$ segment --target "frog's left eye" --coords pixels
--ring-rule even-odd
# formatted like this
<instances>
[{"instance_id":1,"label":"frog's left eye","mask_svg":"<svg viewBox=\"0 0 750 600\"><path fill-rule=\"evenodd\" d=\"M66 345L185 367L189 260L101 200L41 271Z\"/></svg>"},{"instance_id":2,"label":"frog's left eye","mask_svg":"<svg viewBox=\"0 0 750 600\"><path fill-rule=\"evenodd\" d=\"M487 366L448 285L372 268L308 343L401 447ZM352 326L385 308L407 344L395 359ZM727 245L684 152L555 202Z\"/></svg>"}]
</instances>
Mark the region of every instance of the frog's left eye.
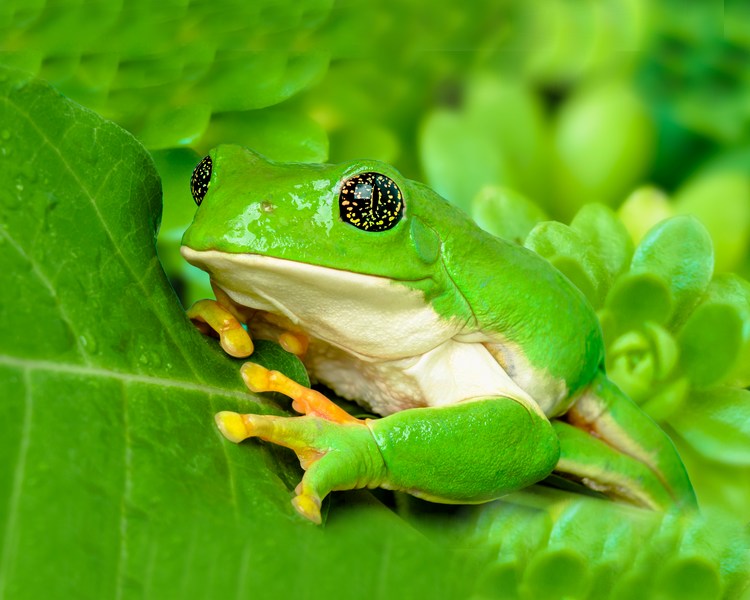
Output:
<instances>
[{"instance_id":1,"label":"frog's left eye","mask_svg":"<svg viewBox=\"0 0 750 600\"><path fill-rule=\"evenodd\" d=\"M342 185L339 198L340 216L342 220L364 231L384 231L392 228L399 222L403 215L404 205L402 195L400 190L394 181L385 175L374 172L367 172L355 175L346 180Z\"/></svg>"},{"instance_id":2,"label":"frog's left eye","mask_svg":"<svg viewBox=\"0 0 750 600\"><path fill-rule=\"evenodd\" d=\"M192 174L190 183L191 187L191 192L194 200L199 207L208 190L212 171L212 160L210 156L205 156L198 164L195 168Z\"/></svg>"}]
</instances>

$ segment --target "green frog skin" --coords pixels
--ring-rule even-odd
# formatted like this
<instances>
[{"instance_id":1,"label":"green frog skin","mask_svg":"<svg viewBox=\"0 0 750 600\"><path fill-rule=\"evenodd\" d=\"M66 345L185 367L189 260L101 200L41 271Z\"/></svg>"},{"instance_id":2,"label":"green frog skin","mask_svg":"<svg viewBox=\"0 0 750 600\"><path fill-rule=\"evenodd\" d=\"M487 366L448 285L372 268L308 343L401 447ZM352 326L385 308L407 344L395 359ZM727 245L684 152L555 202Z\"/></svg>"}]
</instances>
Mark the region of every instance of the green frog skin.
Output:
<instances>
[{"instance_id":1,"label":"green frog skin","mask_svg":"<svg viewBox=\"0 0 750 600\"><path fill-rule=\"evenodd\" d=\"M677 452L663 431L607 379L603 371L603 343L596 315L581 293L548 262L527 249L489 235L426 186L404 178L392 166L374 161L354 161L336 165L276 163L237 145L223 145L214 149L195 169L190 185L199 210L181 242L184 259L208 272L218 300L199 301L187 313L203 331L216 330L227 353L240 358L252 354L252 337L278 340L301 357L312 378L383 418L356 420L319 393L248 361L240 371L252 391L279 391L292 398L298 418L220 412L216 419L223 434L234 443L253 437L292 448L306 471L292 502L301 515L319 524L321 500L332 490L380 487L402 491L439 503L480 503L538 482L554 471L614 498L652 509L696 506L693 490Z\"/></svg>"}]
</instances>

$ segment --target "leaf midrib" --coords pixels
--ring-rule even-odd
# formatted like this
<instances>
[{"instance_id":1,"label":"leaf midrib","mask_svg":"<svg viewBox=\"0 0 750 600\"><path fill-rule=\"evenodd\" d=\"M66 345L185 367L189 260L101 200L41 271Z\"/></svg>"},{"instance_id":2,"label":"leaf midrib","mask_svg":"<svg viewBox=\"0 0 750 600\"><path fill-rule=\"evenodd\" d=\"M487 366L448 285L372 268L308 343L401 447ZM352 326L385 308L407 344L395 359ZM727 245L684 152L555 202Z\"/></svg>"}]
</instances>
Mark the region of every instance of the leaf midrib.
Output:
<instances>
[{"instance_id":1,"label":"leaf midrib","mask_svg":"<svg viewBox=\"0 0 750 600\"><path fill-rule=\"evenodd\" d=\"M8 355L0 355L0 366L6 366L16 368L23 372L30 371L44 371L92 377L97 377L113 379L127 383L135 383L180 389L184 391L199 392L204 394L219 395L246 401L250 399L261 404L265 403L263 399L241 391L230 390L206 384L200 384L185 380L160 376L129 373L105 368L86 365L80 365L35 359L20 358Z\"/></svg>"}]
</instances>

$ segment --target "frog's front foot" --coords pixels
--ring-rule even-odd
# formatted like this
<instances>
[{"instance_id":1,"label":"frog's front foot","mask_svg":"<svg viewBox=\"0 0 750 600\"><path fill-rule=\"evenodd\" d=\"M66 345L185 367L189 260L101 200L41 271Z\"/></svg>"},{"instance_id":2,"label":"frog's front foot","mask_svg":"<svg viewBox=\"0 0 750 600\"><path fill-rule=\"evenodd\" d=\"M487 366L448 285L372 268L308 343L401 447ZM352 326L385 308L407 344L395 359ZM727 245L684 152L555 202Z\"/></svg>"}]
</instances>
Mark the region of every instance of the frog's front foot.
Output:
<instances>
[{"instance_id":1,"label":"frog's front foot","mask_svg":"<svg viewBox=\"0 0 750 600\"><path fill-rule=\"evenodd\" d=\"M229 440L236 443L254 437L293 449L306 473L296 490L292 504L302 516L316 523L321 523L320 509L323 498L332 490L352 489L379 486L383 480L385 467L374 439L366 422L353 417L319 393L296 383L277 371L270 371L255 363L245 363L241 369L243 378L250 389L256 392L278 391L293 399L293 409L305 416L289 417L221 412L216 415L216 422L222 434Z\"/></svg>"},{"instance_id":2,"label":"frog's front foot","mask_svg":"<svg viewBox=\"0 0 750 600\"><path fill-rule=\"evenodd\" d=\"M253 353L254 347L250 331L243 326L248 324L252 316L258 312L234 302L227 293L217 285L212 282L212 288L217 300L205 299L195 302L186 312L188 317L202 334L218 336L223 350L228 354L236 358L246 358ZM284 323L274 323L280 331L277 340L284 350L300 357L306 354L309 343L309 337L300 331L287 330Z\"/></svg>"},{"instance_id":3,"label":"frog's front foot","mask_svg":"<svg viewBox=\"0 0 750 600\"><path fill-rule=\"evenodd\" d=\"M200 331L205 334L215 333L219 336L222 349L231 356L243 358L251 355L254 349L252 339L243 326L238 316L223 304L215 300L205 299L195 302L187 311L187 315Z\"/></svg>"}]
</instances>

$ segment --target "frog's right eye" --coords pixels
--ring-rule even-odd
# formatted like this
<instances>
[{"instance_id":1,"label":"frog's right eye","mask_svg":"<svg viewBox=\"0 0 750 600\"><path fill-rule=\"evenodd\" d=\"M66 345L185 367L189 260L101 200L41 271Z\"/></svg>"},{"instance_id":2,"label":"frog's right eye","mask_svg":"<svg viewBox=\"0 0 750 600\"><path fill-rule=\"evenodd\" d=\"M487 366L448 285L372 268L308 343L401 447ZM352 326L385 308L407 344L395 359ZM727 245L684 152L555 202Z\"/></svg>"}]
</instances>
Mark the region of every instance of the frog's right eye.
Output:
<instances>
[{"instance_id":1,"label":"frog's right eye","mask_svg":"<svg viewBox=\"0 0 750 600\"><path fill-rule=\"evenodd\" d=\"M210 156L205 156L198 164L195 168L192 174L190 182L192 197L199 207L208 190L210 182L212 170L212 160Z\"/></svg>"},{"instance_id":2,"label":"frog's right eye","mask_svg":"<svg viewBox=\"0 0 750 600\"><path fill-rule=\"evenodd\" d=\"M404 206L402 195L396 183L386 175L375 172L366 172L354 175L343 182L340 191L339 200L340 216L343 221L350 224L363 231L379 232L389 230L396 226L403 216Z\"/></svg>"}]
</instances>

